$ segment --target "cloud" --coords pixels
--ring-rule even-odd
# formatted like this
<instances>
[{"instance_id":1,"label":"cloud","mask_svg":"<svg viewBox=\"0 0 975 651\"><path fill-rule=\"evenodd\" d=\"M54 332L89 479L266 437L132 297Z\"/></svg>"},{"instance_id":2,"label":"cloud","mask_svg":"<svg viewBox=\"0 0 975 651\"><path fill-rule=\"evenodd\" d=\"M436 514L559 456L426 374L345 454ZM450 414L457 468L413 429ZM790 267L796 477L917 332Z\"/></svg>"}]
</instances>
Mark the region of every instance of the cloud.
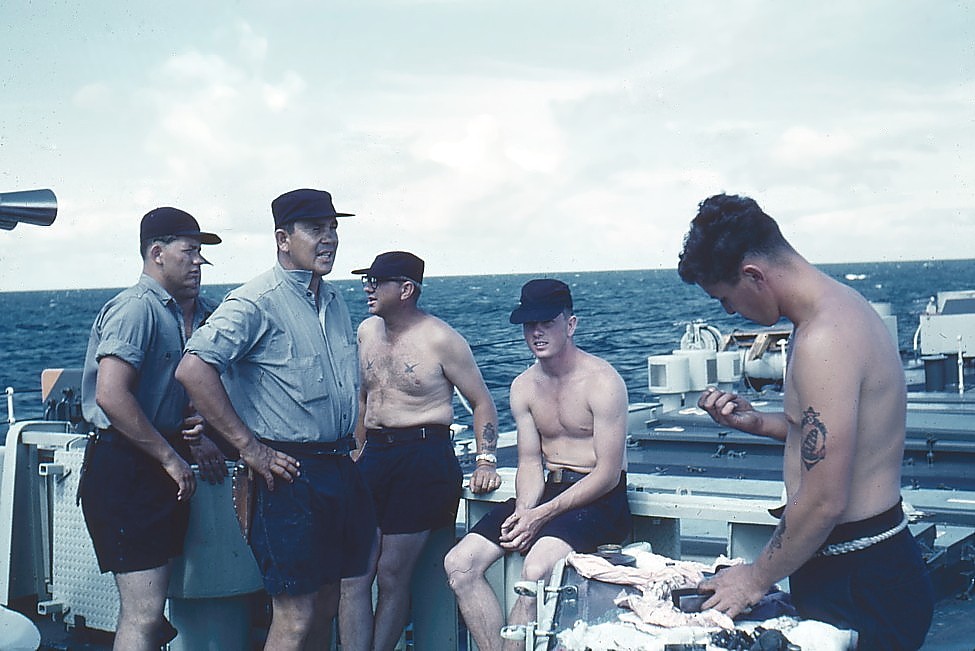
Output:
<instances>
[{"instance_id":1,"label":"cloud","mask_svg":"<svg viewBox=\"0 0 975 651\"><path fill-rule=\"evenodd\" d=\"M822 132L806 127L798 126L789 128L782 134L771 153L773 159L792 166L798 167L830 160L848 152L857 145L849 134L842 132L833 133L827 132Z\"/></svg>"},{"instance_id":2,"label":"cloud","mask_svg":"<svg viewBox=\"0 0 975 651\"><path fill-rule=\"evenodd\" d=\"M270 198L295 186L331 189L339 207L359 215L343 222L337 276L384 250L407 247L426 257L431 275L674 266L683 233L701 198L723 191L751 194L778 220L799 249L815 260L971 256L975 125L970 118L975 81L969 65L972 37L964 6L946 6L934 14L921 4L785 5L770 2L653 4L626 0L599 8L585 2L529 4L372 0L368 3L288 3L289 10L239 2L219 9L193 4L193 22L182 12L148 6L121 13L50 10L13 37L5 99L0 106L0 150L14 167L0 171L4 188L54 187L62 204L57 223L50 229L20 227L12 234L0 234L1 288L120 285L119 266L137 267L133 241L141 215L156 204L180 205L225 237L213 250L208 282L243 282L273 258L269 211ZM56 51L36 46L39 33L66 45Z\"/></svg>"}]
</instances>

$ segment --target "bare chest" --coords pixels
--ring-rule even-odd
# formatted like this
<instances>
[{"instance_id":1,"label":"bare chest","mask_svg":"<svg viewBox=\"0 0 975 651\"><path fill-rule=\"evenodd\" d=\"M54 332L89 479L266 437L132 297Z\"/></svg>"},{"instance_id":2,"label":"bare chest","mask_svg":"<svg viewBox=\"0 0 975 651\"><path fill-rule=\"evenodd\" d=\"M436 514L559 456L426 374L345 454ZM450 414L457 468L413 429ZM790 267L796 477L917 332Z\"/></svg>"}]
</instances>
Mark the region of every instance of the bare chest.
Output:
<instances>
[{"instance_id":1,"label":"bare chest","mask_svg":"<svg viewBox=\"0 0 975 651\"><path fill-rule=\"evenodd\" d=\"M369 391L393 391L414 395L427 395L440 389L447 383L442 367L434 352L416 342L409 341L396 343L382 342L361 347L361 369L364 386Z\"/></svg>"},{"instance_id":2,"label":"bare chest","mask_svg":"<svg viewBox=\"0 0 975 651\"><path fill-rule=\"evenodd\" d=\"M591 438L593 433L593 416L587 397L572 386L556 385L536 387L536 392L531 407L532 416L537 429L543 439L567 438Z\"/></svg>"}]
</instances>

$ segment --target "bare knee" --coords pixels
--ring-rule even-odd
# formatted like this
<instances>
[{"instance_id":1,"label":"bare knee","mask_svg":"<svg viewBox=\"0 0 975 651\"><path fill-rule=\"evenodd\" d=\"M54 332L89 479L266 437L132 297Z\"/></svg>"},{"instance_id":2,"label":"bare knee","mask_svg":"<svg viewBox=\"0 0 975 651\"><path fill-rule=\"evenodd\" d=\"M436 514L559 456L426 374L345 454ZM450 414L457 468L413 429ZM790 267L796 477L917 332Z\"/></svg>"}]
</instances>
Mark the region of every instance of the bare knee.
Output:
<instances>
[{"instance_id":1,"label":"bare knee","mask_svg":"<svg viewBox=\"0 0 975 651\"><path fill-rule=\"evenodd\" d=\"M552 572L553 564L546 559L536 559L526 558L523 564L521 576L525 580L536 581L540 579L547 579Z\"/></svg>"},{"instance_id":2,"label":"bare knee","mask_svg":"<svg viewBox=\"0 0 975 651\"><path fill-rule=\"evenodd\" d=\"M134 630L145 631L151 631L155 626L161 622L163 614L161 608L158 612L150 609L131 606L121 603L119 609L119 624Z\"/></svg>"},{"instance_id":3,"label":"bare knee","mask_svg":"<svg viewBox=\"0 0 975 651\"><path fill-rule=\"evenodd\" d=\"M483 578L483 574L490 563L486 563L475 555L474 551L463 541L447 553L444 560L444 567L450 587L456 592Z\"/></svg>"},{"instance_id":4,"label":"bare knee","mask_svg":"<svg viewBox=\"0 0 975 651\"><path fill-rule=\"evenodd\" d=\"M464 576L471 571L472 566L470 554L464 553L458 545L453 548L445 555L444 562L444 567L449 583L452 588L456 587L456 584L463 582Z\"/></svg>"},{"instance_id":5,"label":"bare knee","mask_svg":"<svg viewBox=\"0 0 975 651\"><path fill-rule=\"evenodd\" d=\"M402 586L408 586L412 574L413 566L407 567L400 563L384 562L381 556L376 578L380 590L386 590Z\"/></svg>"}]
</instances>

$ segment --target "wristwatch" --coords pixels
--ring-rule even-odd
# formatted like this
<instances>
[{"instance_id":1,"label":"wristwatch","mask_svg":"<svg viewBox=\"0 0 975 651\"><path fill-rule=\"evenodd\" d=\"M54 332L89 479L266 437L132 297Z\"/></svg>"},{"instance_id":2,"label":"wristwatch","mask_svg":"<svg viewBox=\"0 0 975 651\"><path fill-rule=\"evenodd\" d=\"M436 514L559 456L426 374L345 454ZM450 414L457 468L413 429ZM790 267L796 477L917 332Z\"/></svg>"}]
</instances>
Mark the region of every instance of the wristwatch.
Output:
<instances>
[{"instance_id":1,"label":"wristwatch","mask_svg":"<svg viewBox=\"0 0 975 651\"><path fill-rule=\"evenodd\" d=\"M479 462L484 461L493 464L497 465L497 458L495 454L491 453L480 453L475 456L475 462Z\"/></svg>"}]
</instances>

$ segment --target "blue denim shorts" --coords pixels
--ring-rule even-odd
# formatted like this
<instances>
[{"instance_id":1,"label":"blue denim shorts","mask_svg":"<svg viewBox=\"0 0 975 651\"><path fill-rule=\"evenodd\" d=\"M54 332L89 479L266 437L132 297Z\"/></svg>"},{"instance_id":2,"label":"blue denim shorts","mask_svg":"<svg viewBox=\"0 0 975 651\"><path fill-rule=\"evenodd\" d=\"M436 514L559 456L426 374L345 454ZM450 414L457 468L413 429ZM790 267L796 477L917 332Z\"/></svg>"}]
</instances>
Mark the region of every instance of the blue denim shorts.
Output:
<instances>
[{"instance_id":1,"label":"blue denim shorts","mask_svg":"<svg viewBox=\"0 0 975 651\"><path fill-rule=\"evenodd\" d=\"M291 483L277 479L271 492L262 481L257 482L258 492L250 542L251 548L263 577L265 588L270 595L284 594L295 595L310 594L329 584L337 583L340 579L362 575L367 571L377 528L372 502L363 479L348 455L306 456L300 459L301 474Z\"/></svg>"},{"instance_id":2,"label":"blue denim shorts","mask_svg":"<svg viewBox=\"0 0 975 651\"><path fill-rule=\"evenodd\" d=\"M618 544L623 542L631 532L631 521L627 495L625 472L616 487L590 504L560 514L544 525L536 538L553 537L565 541L575 552L586 553L593 552L600 544ZM495 543L499 542L503 523L515 510L515 499L511 498L488 512L469 532L478 534ZM569 488L573 484L560 484L546 483L540 503L548 502Z\"/></svg>"}]
</instances>

